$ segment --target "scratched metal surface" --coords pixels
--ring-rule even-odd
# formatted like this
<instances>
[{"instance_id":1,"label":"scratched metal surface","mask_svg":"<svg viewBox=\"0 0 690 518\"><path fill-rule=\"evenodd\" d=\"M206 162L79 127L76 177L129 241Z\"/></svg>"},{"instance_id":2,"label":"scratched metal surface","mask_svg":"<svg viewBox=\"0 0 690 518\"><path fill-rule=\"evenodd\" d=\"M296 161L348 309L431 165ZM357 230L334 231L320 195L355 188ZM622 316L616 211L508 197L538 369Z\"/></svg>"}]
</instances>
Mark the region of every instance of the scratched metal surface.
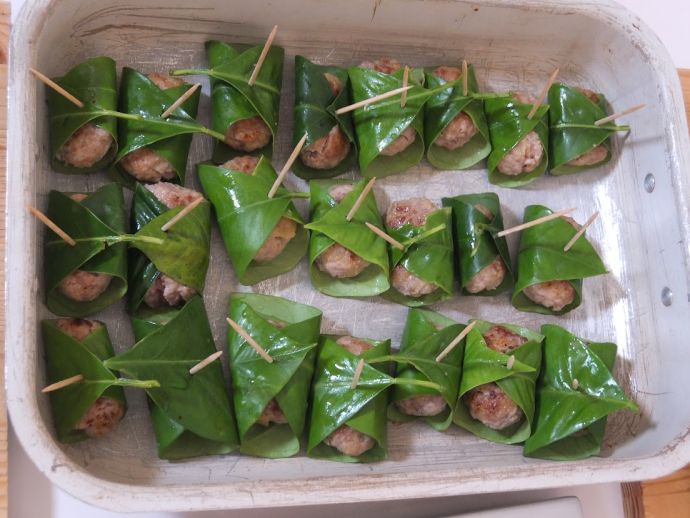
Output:
<instances>
[{"instance_id":1,"label":"scratched metal surface","mask_svg":"<svg viewBox=\"0 0 690 518\"><path fill-rule=\"evenodd\" d=\"M265 506L468 493L649 477L690 459L687 442L690 408L684 399L689 343L681 328L688 313L687 244L687 138L680 92L665 54L634 18L607 5L529 2L375 1L360 0L334 5L311 0L286 5L257 0L250 4L203 0L193 7L174 1L160 7L137 7L101 0L80 4L77 0L43 1L27 6L14 33L8 231L8 399L13 422L33 460L56 482L79 497L107 507L134 510ZM617 378L643 409L639 415L624 412L610 419L602 458L575 463L549 463L522 458L520 447L495 445L456 429L441 434L420 425L389 426L390 460L373 465L347 465L299 458L270 461L232 455L169 463L158 459L144 395L128 390L129 412L115 432L105 439L66 446L54 442L47 398L36 395L44 380L41 347L37 340L38 320L51 317L41 304L41 228L22 211L26 202L44 206L48 190L92 190L108 181L105 174L68 178L51 172L47 155L47 118L43 91L26 74L27 64L54 75L90 56L105 54L145 72L204 65L203 41L213 38L239 42L260 42L275 21L281 25L277 43L287 48L275 166L280 167L291 150L294 54L303 54L317 62L347 65L386 54L412 65L456 64L465 58L475 65L480 84L488 90L522 89L536 94L555 66L561 67L560 80L605 92L615 110L646 101L648 109L628 118L633 132L616 142L616 159L606 168L570 177L545 177L518 191L488 185L484 167L464 172L436 172L425 162L406 173L378 181L375 192L382 213L391 200L420 195L439 202L442 196L491 190L500 194L507 227L519 222L525 205L540 203L552 208L577 207L576 219L583 221L596 209L602 214L588 234L611 273L584 282L583 306L564 317L547 317L514 311L507 295L491 298L456 297L433 308L461 321L474 317L537 328L545 322L558 323L587 338L618 342ZM334 299L312 289L305 260L294 271L250 288L317 306L325 312L323 330L399 341L407 309L379 299ZM250 289L237 284L216 228L213 236L211 264L204 297L219 349L226 346L224 317L230 292ZM134 342L122 303L96 316L107 322L118 351ZM211 140L194 136L186 185L199 188L193 165L210 157ZM208 80L196 77L203 85L200 121L209 124ZM660 292L667 286L673 293L673 305L663 306ZM655 175L655 190L648 194L644 181L648 174ZM291 175L287 184L304 191L307 185ZM517 237L510 236L511 252L516 251Z\"/></svg>"}]
</instances>

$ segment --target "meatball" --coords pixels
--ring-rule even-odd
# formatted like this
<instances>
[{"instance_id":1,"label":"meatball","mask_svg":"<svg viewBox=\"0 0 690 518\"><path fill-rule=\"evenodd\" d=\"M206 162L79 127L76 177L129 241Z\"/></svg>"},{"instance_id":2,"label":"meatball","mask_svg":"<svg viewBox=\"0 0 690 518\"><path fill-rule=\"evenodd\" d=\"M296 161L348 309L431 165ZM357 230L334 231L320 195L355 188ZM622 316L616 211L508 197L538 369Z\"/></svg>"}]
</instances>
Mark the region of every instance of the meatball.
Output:
<instances>
[{"instance_id":1,"label":"meatball","mask_svg":"<svg viewBox=\"0 0 690 518\"><path fill-rule=\"evenodd\" d=\"M531 300L536 303L554 311L559 311L574 301L576 292L571 283L563 280L551 281L536 284L526 287L523 291L524 295Z\"/></svg>"},{"instance_id":2,"label":"meatball","mask_svg":"<svg viewBox=\"0 0 690 518\"><path fill-rule=\"evenodd\" d=\"M153 193L160 202L170 209L178 207L182 207L188 205L202 197L201 193L175 184L167 183L158 183L144 186Z\"/></svg>"},{"instance_id":3,"label":"meatball","mask_svg":"<svg viewBox=\"0 0 690 518\"><path fill-rule=\"evenodd\" d=\"M416 130L412 126L408 126L403 132L403 133L380 152L381 155L388 156L393 156L407 149L416 139Z\"/></svg>"},{"instance_id":4,"label":"meatball","mask_svg":"<svg viewBox=\"0 0 690 518\"><path fill-rule=\"evenodd\" d=\"M401 412L407 415L425 417L435 416L441 413L447 406L445 401L441 395L418 395L400 401L396 401L396 405Z\"/></svg>"},{"instance_id":5,"label":"meatball","mask_svg":"<svg viewBox=\"0 0 690 518\"><path fill-rule=\"evenodd\" d=\"M531 105L535 103L536 99L526 92L520 91L515 91L517 92L512 92L512 96L515 101L525 104L529 104Z\"/></svg>"},{"instance_id":6,"label":"meatball","mask_svg":"<svg viewBox=\"0 0 690 518\"><path fill-rule=\"evenodd\" d=\"M159 182L163 180L171 180L176 176L176 172L170 162L156 153L156 152L147 147L142 147L129 153L122 158L119 163L124 170L136 179L143 182Z\"/></svg>"},{"instance_id":7,"label":"meatball","mask_svg":"<svg viewBox=\"0 0 690 518\"><path fill-rule=\"evenodd\" d=\"M79 202L84 201L87 197L88 199L88 194L82 193L74 193L70 195L71 199L77 202Z\"/></svg>"},{"instance_id":8,"label":"meatball","mask_svg":"<svg viewBox=\"0 0 690 518\"><path fill-rule=\"evenodd\" d=\"M347 335L339 337L336 341L336 343L341 346L349 352L356 356L360 356L360 355L373 347L372 344L364 340Z\"/></svg>"},{"instance_id":9,"label":"meatball","mask_svg":"<svg viewBox=\"0 0 690 518\"><path fill-rule=\"evenodd\" d=\"M391 283L394 288L406 297L417 298L431 294L439 288L435 284L428 282L413 274L402 265L397 265L393 270L391 276Z\"/></svg>"},{"instance_id":10,"label":"meatball","mask_svg":"<svg viewBox=\"0 0 690 518\"><path fill-rule=\"evenodd\" d=\"M375 440L371 437L347 425L342 425L327 437L324 441L324 443L338 450L342 453L349 456L359 456L375 446Z\"/></svg>"},{"instance_id":11,"label":"meatball","mask_svg":"<svg viewBox=\"0 0 690 518\"><path fill-rule=\"evenodd\" d=\"M349 193L353 191L354 187L352 184L337 184L329 189L329 194L333 199L336 203L340 203Z\"/></svg>"},{"instance_id":12,"label":"meatball","mask_svg":"<svg viewBox=\"0 0 690 518\"><path fill-rule=\"evenodd\" d=\"M399 228L407 224L418 227L425 224L428 215L438 210L438 206L426 198L413 198L397 201L391 204L386 215L386 225L391 228Z\"/></svg>"},{"instance_id":13,"label":"meatball","mask_svg":"<svg viewBox=\"0 0 690 518\"><path fill-rule=\"evenodd\" d=\"M460 112L446 127L434 142L435 145L451 150L455 150L465 145L477 134L478 130L471 118L464 112Z\"/></svg>"},{"instance_id":14,"label":"meatball","mask_svg":"<svg viewBox=\"0 0 690 518\"><path fill-rule=\"evenodd\" d=\"M501 326L492 326L483 336L487 345L491 349L504 354L511 352L526 343L528 339Z\"/></svg>"},{"instance_id":15,"label":"meatball","mask_svg":"<svg viewBox=\"0 0 690 518\"><path fill-rule=\"evenodd\" d=\"M59 319L56 323L57 327L63 332L80 342L102 326L99 322L87 319L73 318L68 319Z\"/></svg>"},{"instance_id":16,"label":"meatball","mask_svg":"<svg viewBox=\"0 0 690 518\"><path fill-rule=\"evenodd\" d=\"M246 119L240 120L230 125L225 132L225 143L232 148L240 151L251 152L264 147L269 144L272 137L270 129L260 116L256 116Z\"/></svg>"},{"instance_id":17,"label":"meatball","mask_svg":"<svg viewBox=\"0 0 690 518\"><path fill-rule=\"evenodd\" d=\"M535 131L531 131L514 146L503 158L499 163L497 167L500 172L505 175L514 176L527 173L534 171L541 162L543 157L544 151L539 137Z\"/></svg>"},{"instance_id":18,"label":"meatball","mask_svg":"<svg viewBox=\"0 0 690 518\"><path fill-rule=\"evenodd\" d=\"M125 410L124 403L118 400L105 396L101 396L91 405L75 427L75 429L83 431L90 437L101 437L106 435L117 425L124 415Z\"/></svg>"},{"instance_id":19,"label":"meatball","mask_svg":"<svg viewBox=\"0 0 690 518\"><path fill-rule=\"evenodd\" d=\"M583 94L591 101L595 104L599 104L600 100L598 94L593 91L589 89L578 87L576 87L576 91L577 90Z\"/></svg>"},{"instance_id":20,"label":"meatball","mask_svg":"<svg viewBox=\"0 0 690 518\"><path fill-rule=\"evenodd\" d=\"M504 429L519 422L523 418L523 413L516 403L510 399L502 389L495 383L487 383L479 386L471 390L464 396L464 400L472 417L491 429L498 430Z\"/></svg>"},{"instance_id":21,"label":"meatball","mask_svg":"<svg viewBox=\"0 0 690 518\"><path fill-rule=\"evenodd\" d=\"M401 63L397 60L393 58L381 58L374 61L365 61L358 65L362 68L365 68L377 71L383 73L387 74L391 74L402 68Z\"/></svg>"},{"instance_id":22,"label":"meatball","mask_svg":"<svg viewBox=\"0 0 690 518\"><path fill-rule=\"evenodd\" d=\"M186 83L181 79L176 77L172 77L168 75L154 72L147 75L148 78L159 88L163 90L180 86Z\"/></svg>"},{"instance_id":23,"label":"meatball","mask_svg":"<svg viewBox=\"0 0 690 518\"><path fill-rule=\"evenodd\" d=\"M194 288L181 284L165 274L161 273L147 291L144 296L144 301L147 306L151 308L157 308L167 306L176 306L191 299L197 293Z\"/></svg>"},{"instance_id":24,"label":"meatball","mask_svg":"<svg viewBox=\"0 0 690 518\"><path fill-rule=\"evenodd\" d=\"M567 162L567 165L583 167L581 166L593 166L605 160L608 155L608 148L604 144L600 144L592 149L574 158Z\"/></svg>"},{"instance_id":25,"label":"meatball","mask_svg":"<svg viewBox=\"0 0 690 518\"><path fill-rule=\"evenodd\" d=\"M249 155L245 155L243 156L239 156L225 162L222 167L229 170L249 174L253 173L258 163L259 158Z\"/></svg>"},{"instance_id":26,"label":"meatball","mask_svg":"<svg viewBox=\"0 0 690 518\"><path fill-rule=\"evenodd\" d=\"M303 163L307 166L312 168L321 170L334 168L346 158L350 151L350 142L336 123L327 134L313 142L313 143L301 151L300 156Z\"/></svg>"},{"instance_id":27,"label":"meatball","mask_svg":"<svg viewBox=\"0 0 690 518\"><path fill-rule=\"evenodd\" d=\"M268 402L261 415L256 421L260 426L268 427L270 423L283 424L289 423L288 422L287 418L274 398Z\"/></svg>"},{"instance_id":28,"label":"meatball","mask_svg":"<svg viewBox=\"0 0 690 518\"><path fill-rule=\"evenodd\" d=\"M106 291L112 280L112 276L107 274L82 270L78 269L66 277L59 283L58 288L63 295L68 298L78 302L88 302L96 300L102 294Z\"/></svg>"},{"instance_id":29,"label":"meatball","mask_svg":"<svg viewBox=\"0 0 690 518\"><path fill-rule=\"evenodd\" d=\"M107 154L114 142L112 135L107 131L90 122L79 127L58 150L55 157L60 161L77 168L87 168L91 167L101 160Z\"/></svg>"},{"instance_id":30,"label":"meatball","mask_svg":"<svg viewBox=\"0 0 690 518\"><path fill-rule=\"evenodd\" d=\"M482 269L470 279L464 287L470 293L476 294L485 291L490 291L498 288L503 281L506 271L506 267L500 255L497 255L491 263Z\"/></svg>"},{"instance_id":31,"label":"meatball","mask_svg":"<svg viewBox=\"0 0 690 518\"><path fill-rule=\"evenodd\" d=\"M436 68L433 72L434 75L448 82L457 80L462 74L461 68L446 66L441 66Z\"/></svg>"},{"instance_id":32,"label":"meatball","mask_svg":"<svg viewBox=\"0 0 690 518\"><path fill-rule=\"evenodd\" d=\"M473 207L481 213L487 218L491 221L495 218L495 216L491 210L487 207L481 204L475 204Z\"/></svg>"},{"instance_id":33,"label":"meatball","mask_svg":"<svg viewBox=\"0 0 690 518\"><path fill-rule=\"evenodd\" d=\"M342 83L339 78L332 74L327 72L324 76L333 95L334 98L341 92L342 88Z\"/></svg>"},{"instance_id":34,"label":"meatball","mask_svg":"<svg viewBox=\"0 0 690 518\"><path fill-rule=\"evenodd\" d=\"M363 272L370 264L370 263L348 249L339 244L335 243L322 252L316 259L316 266L322 271L335 278L352 278L357 276Z\"/></svg>"},{"instance_id":35,"label":"meatball","mask_svg":"<svg viewBox=\"0 0 690 518\"><path fill-rule=\"evenodd\" d=\"M281 254L291 240L296 236L297 230L297 224L294 220L284 217L282 217L272 231L255 256L253 260L259 263L263 263L271 261Z\"/></svg>"}]
</instances>

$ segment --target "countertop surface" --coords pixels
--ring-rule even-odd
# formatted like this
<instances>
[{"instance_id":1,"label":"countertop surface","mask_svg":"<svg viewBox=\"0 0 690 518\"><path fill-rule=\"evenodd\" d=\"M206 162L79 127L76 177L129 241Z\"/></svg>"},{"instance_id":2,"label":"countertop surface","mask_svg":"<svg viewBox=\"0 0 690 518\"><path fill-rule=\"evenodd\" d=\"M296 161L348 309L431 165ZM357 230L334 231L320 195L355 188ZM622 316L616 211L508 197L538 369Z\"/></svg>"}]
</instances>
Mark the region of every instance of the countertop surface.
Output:
<instances>
[{"instance_id":1,"label":"countertop surface","mask_svg":"<svg viewBox=\"0 0 690 518\"><path fill-rule=\"evenodd\" d=\"M606 484L537 491L429 499L422 502L390 502L383 504L356 504L340 506L336 514L342 516L356 514L384 518L388 516L439 516L525 503L566 496L574 496L580 499L584 516L588 518L608 518L646 516L650 518L690 518L690 466L684 470L662 480L640 484ZM9 517L72 518L108 518L121 515L88 506L53 486L33 465L24 452L11 431L9 437ZM661 38L678 68L690 68L690 33L687 29L690 13L687 0L660 0L656 3L645 0L620 0L621 4L636 12ZM6 2L0 1L0 93L0 160L0 169L4 174L6 119L7 44L9 8ZM7 423L5 411L3 382L0 386L0 494L0 518L6 515L8 502L7 477ZM205 512L201 513L156 513L128 515L140 518L209 518L228 516L228 512ZM687 108L690 114L690 71L681 71ZM316 508L300 508L299 515L303 517L322 516L325 510ZM0 173L0 210L5 211L5 175ZM25 0L11 0L13 22ZM274 516L291 516L298 510L293 509L270 514ZM265 516L266 512L250 512L236 513L242 516ZM3 330L2 326L4 305L0 304L0 335ZM0 219L0 236L4 236L5 222ZM0 363L4 354L0 349ZM0 243L4 251L4 238Z\"/></svg>"}]
</instances>

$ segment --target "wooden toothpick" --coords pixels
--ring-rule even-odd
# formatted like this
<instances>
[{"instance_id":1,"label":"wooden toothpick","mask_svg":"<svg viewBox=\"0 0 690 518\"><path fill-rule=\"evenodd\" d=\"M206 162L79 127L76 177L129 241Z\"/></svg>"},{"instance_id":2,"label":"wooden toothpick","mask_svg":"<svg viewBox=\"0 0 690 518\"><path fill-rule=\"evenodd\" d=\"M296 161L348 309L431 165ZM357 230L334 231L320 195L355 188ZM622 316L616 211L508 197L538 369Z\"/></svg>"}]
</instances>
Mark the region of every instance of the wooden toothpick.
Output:
<instances>
[{"instance_id":1,"label":"wooden toothpick","mask_svg":"<svg viewBox=\"0 0 690 518\"><path fill-rule=\"evenodd\" d=\"M71 246L75 246L77 244L75 240L69 235L64 231L41 211L32 206L28 206L27 208L32 215L33 215L52 230L56 234L67 243Z\"/></svg>"},{"instance_id":2,"label":"wooden toothpick","mask_svg":"<svg viewBox=\"0 0 690 518\"><path fill-rule=\"evenodd\" d=\"M240 335L262 358L269 363L271 363L275 360L268 354L264 348L262 347L236 322L228 317L226 319L228 323L233 329L236 333Z\"/></svg>"},{"instance_id":3,"label":"wooden toothpick","mask_svg":"<svg viewBox=\"0 0 690 518\"><path fill-rule=\"evenodd\" d=\"M307 134L306 132L297 144L280 172L277 177L268 194L268 198L273 198L277 192L285 177L294 163L302 149L307 139Z\"/></svg>"},{"instance_id":4,"label":"wooden toothpick","mask_svg":"<svg viewBox=\"0 0 690 518\"><path fill-rule=\"evenodd\" d=\"M440 362L457 346L474 327L478 321L473 321L465 327L435 359L436 362Z\"/></svg>"},{"instance_id":5,"label":"wooden toothpick","mask_svg":"<svg viewBox=\"0 0 690 518\"><path fill-rule=\"evenodd\" d=\"M376 181L376 176L367 183L357 199L350 210L346 216L346 221L350 222L363 203L366 197L369 193L373 187L373 186Z\"/></svg>"},{"instance_id":6,"label":"wooden toothpick","mask_svg":"<svg viewBox=\"0 0 690 518\"><path fill-rule=\"evenodd\" d=\"M74 376L70 377L49 385L43 388L41 392L43 393L47 393L55 391L68 386L79 382L83 380L84 378L82 374L79 374Z\"/></svg>"},{"instance_id":7,"label":"wooden toothpick","mask_svg":"<svg viewBox=\"0 0 690 518\"><path fill-rule=\"evenodd\" d=\"M262 66L266 58L275 37L278 29L278 25L275 25L270 33L259 57L252 73L248 82L249 86L253 86L258 76Z\"/></svg>"},{"instance_id":8,"label":"wooden toothpick","mask_svg":"<svg viewBox=\"0 0 690 518\"><path fill-rule=\"evenodd\" d=\"M204 368L222 356L223 351L217 351L195 365L189 370L189 374L193 375L197 373Z\"/></svg>"},{"instance_id":9,"label":"wooden toothpick","mask_svg":"<svg viewBox=\"0 0 690 518\"><path fill-rule=\"evenodd\" d=\"M585 222L577 232L568 242L564 247L563 250L565 252L572 248L576 241L584 234L586 230L596 219L599 215L599 211L597 211L591 215L589 219Z\"/></svg>"},{"instance_id":10,"label":"wooden toothpick","mask_svg":"<svg viewBox=\"0 0 690 518\"><path fill-rule=\"evenodd\" d=\"M559 68L556 68L550 77L539 96L533 105L527 117L527 119L531 120L546 97L551 86L555 80L559 72Z\"/></svg>"},{"instance_id":11,"label":"wooden toothpick","mask_svg":"<svg viewBox=\"0 0 690 518\"><path fill-rule=\"evenodd\" d=\"M201 203L204 201L204 197L199 197L191 203L186 206L178 213L161 227L161 231L166 232L174 225L187 215Z\"/></svg>"},{"instance_id":12,"label":"wooden toothpick","mask_svg":"<svg viewBox=\"0 0 690 518\"><path fill-rule=\"evenodd\" d=\"M32 67L28 70L38 79L52 89L64 97L75 105L79 108L83 108L85 104L62 87L46 76Z\"/></svg>"},{"instance_id":13,"label":"wooden toothpick","mask_svg":"<svg viewBox=\"0 0 690 518\"><path fill-rule=\"evenodd\" d=\"M598 120L594 122L594 126L599 126L605 124L625 115L638 111L646 107L646 104L639 104L625 110L620 111Z\"/></svg>"},{"instance_id":14,"label":"wooden toothpick","mask_svg":"<svg viewBox=\"0 0 690 518\"><path fill-rule=\"evenodd\" d=\"M190 97L194 94L194 93L202 84L196 83L187 90L171 105L161 114L161 118L166 119Z\"/></svg>"},{"instance_id":15,"label":"wooden toothpick","mask_svg":"<svg viewBox=\"0 0 690 518\"><path fill-rule=\"evenodd\" d=\"M466 60L463 60L462 64L463 90L463 96L467 96L468 94L468 65Z\"/></svg>"},{"instance_id":16,"label":"wooden toothpick","mask_svg":"<svg viewBox=\"0 0 690 518\"><path fill-rule=\"evenodd\" d=\"M397 88L385 93L377 95L372 97L355 103L338 109L335 113L337 114L341 114L353 111L359 108L368 106L369 105L405 92L413 87L413 85L407 85L409 86Z\"/></svg>"},{"instance_id":17,"label":"wooden toothpick","mask_svg":"<svg viewBox=\"0 0 690 518\"><path fill-rule=\"evenodd\" d=\"M352 390L356 388L359 382L359 380L365 364L364 359L360 359L356 367L353 378L351 386Z\"/></svg>"},{"instance_id":18,"label":"wooden toothpick","mask_svg":"<svg viewBox=\"0 0 690 518\"><path fill-rule=\"evenodd\" d=\"M374 225L368 222L365 222L365 225L373 232L383 239L396 248L400 250L404 250L406 248L402 244L386 233Z\"/></svg>"},{"instance_id":19,"label":"wooden toothpick","mask_svg":"<svg viewBox=\"0 0 690 518\"><path fill-rule=\"evenodd\" d=\"M541 217L536 219L499 232L495 235L498 237L501 237L544 223L568 214L574 212L577 208L569 208L558 211L546 216Z\"/></svg>"},{"instance_id":20,"label":"wooden toothpick","mask_svg":"<svg viewBox=\"0 0 690 518\"><path fill-rule=\"evenodd\" d=\"M402 83L402 87L404 88L408 86L409 78L409 66L405 64ZM402 92L401 97L401 108L404 108L406 103L407 97L407 90L406 90Z\"/></svg>"}]
</instances>

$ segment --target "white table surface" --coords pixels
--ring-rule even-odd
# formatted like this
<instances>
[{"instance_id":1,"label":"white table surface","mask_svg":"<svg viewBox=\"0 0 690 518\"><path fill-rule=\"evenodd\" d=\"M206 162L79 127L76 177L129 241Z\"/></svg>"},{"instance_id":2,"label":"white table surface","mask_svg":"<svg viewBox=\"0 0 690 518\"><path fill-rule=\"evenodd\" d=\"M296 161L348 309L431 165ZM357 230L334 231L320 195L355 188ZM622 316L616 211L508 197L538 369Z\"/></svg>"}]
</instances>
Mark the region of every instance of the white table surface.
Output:
<instances>
[{"instance_id":1,"label":"white table surface","mask_svg":"<svg viewBox=\"0 0 690 518\"><path fill-rule=\"evenodd\" d=\"M440 516L491 508L508 506L566 496L574 496L580 499L584 516L588 518L623 518L622 494L619 484L603 484L550 490L428 499L423 501L405 501L376 504L349 504L327 509L321 508L302 508L271 512L271 517L292 516L298 514L303 518L316 517L327 514L333 517L358 514L362 518L373 516L380 518L395 517ZM85 504L52 485L31 463L11 429L9 440L9 518L112 518L121 514L104 511ZM620 3L639 15L657 34L666 46L676 66L680 68L690 68L690 32L687 25L690 20L690 0L619 0ZM192 513L151 513L128 515L138 518L213 518L228 517L228 511ZM245 511L232 514L244 517L266 516L266 511ZM13 23L24 0L11 0Z\"/></svg>"}]
</instances>

